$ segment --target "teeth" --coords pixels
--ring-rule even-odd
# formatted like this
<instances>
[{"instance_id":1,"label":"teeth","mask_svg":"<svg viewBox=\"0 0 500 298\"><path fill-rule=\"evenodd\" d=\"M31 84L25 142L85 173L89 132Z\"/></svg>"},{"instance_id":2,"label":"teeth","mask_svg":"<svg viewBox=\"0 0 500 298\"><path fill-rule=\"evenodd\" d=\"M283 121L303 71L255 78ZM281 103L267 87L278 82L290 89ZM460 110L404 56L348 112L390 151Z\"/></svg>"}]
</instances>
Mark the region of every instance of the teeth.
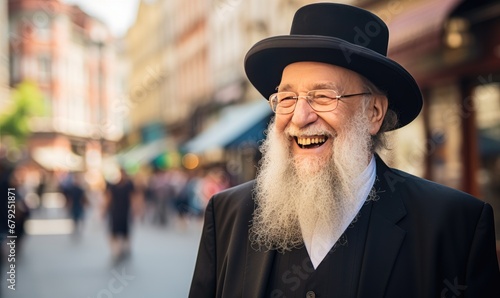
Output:
<instances>
[{"instance_id":1,"label":"teeth","mask_svg":"<svg viewBox=\"0 0 500 298\"><path fill-rule=\"evenodd\" d=\"M314 138L308 137L297 137L297 143L300 145L307 145L324 143L326 138L324 137L312 137Z\"/></svg>"}]
</instances>

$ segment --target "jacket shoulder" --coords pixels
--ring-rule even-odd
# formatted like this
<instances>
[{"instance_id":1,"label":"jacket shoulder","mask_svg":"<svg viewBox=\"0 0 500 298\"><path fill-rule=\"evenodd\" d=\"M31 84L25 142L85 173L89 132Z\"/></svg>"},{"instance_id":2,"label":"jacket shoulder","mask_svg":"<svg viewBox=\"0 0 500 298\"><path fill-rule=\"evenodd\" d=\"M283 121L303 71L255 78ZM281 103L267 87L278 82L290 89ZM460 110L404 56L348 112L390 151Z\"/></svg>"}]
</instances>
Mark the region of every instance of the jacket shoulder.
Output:
<instances>
[{"instance_id":1,"label":"jacket shoulder","mask_svg":"<svg viewBox=\"0 0 500 298\"><path fill-rule=\"evenodd\" d=\"M253 194L255 182L256 181L252 180L242 184L226 189L213 196L214 204L219 205L233 205L248 204L249 201L253 202Z\"/></svg>"},{"instance_id":2,"label":"jacket shoulder","mask_svg":"<svg viewBox=\"0 0 500 298\"><path fill-rule=\"evenodd\" d=\"M249 221L254 210L254 204L253 195L255 182L253 180L227 189L213 196L211 200L212 201L214 213L216 217L216 221L223 221L226 225L233 221L234 223L242 221L246 222Z\"/></svg>"},{"instance_id":3,"label":"jacket shoulder","mask_svg":"<svg viewBox=\"0 0 500 298\"><path fill-rule=\"evenodd\" d=\"M450 205L469 207L483 208L485 203L472 195L460 190L419 177L413 175L400 170L388 167L380 159L377 165L377 179L379 187L390 194L395 195L399 195L400 197L418 201L424 204L431 204L436 207L442 205Z\"/></svg>"}]
</instances>

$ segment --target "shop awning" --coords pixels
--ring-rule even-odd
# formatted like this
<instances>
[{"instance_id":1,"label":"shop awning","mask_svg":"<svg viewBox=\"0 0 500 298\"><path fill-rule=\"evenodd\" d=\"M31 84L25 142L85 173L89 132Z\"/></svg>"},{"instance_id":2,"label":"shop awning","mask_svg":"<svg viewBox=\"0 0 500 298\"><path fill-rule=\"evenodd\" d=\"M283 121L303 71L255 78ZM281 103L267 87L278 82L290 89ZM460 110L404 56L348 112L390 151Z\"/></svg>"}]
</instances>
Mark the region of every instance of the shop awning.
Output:
<instances>
[{"instance_id":1,"label":"shop awning","mask_svg":"<svg viewBox=\"0 0 500 298\"><path fill-rule=\"evenodd\" d=\"M235 106L226 107L221 113L220 120L183 145L183 151L194 153L202 153L211 150L231 146L244 141L249 138L255 138L255 134L262 134L262 127L266 127L269 118L272 113L266 100L261 99Z\"/></svg>"},{"instance_id":2,"label":"shop awning","mask_svg":"<svg viewBox=\"0 0 500 298\"><path fill-rule=\"evenodd\" d=\"M168 145L168 141L165 139L159 139L145 144L141 143L136 145L129 149L117 155L118 162L123 165L127 165L136 164L142 165L148 163L163 153L167 152Z\"/></svg>"}]
</instances>

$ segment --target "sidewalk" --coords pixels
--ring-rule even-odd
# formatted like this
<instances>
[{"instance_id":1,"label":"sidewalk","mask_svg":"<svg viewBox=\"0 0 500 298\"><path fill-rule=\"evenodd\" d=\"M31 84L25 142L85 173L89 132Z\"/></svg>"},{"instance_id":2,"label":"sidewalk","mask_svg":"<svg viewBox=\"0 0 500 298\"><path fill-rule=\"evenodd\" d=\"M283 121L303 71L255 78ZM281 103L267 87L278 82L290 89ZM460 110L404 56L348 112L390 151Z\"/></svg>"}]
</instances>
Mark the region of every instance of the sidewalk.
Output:
<instances>
[{"instance_id":1,"label":"sidewalk","mask_svg":"<svg viewBox=\"0 0 500 298\"><path fill-rule=\"evenodd\" d=\"M20 251L16 251L16 291L9 290L6 279L8 268L2 268L1 297L12 298L106 298L112 297L123 298L187 297L188 291L196 257L201 229L201 222L191 222L183 232L172 227L156 227L148 223L142 223L134 225L132 237L132 257L119 265L113 266L109 249L107 234L103 222L90 217L79 240L71 235L27 235ZM7 260L1 260L5 267Z\"/></svg>"}]
</instances>

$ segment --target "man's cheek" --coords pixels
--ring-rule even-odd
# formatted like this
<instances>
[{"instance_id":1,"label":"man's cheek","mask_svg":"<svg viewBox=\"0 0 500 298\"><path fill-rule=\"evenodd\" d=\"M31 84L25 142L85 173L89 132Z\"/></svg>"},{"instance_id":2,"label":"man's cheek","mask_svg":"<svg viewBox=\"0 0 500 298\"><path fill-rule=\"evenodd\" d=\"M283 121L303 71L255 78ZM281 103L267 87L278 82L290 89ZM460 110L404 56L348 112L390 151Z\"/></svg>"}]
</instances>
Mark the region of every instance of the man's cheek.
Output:
<instances>
[{"instance_id":1,"label":"man's cheek","mask_svg":"<svg viewBox=\"0 0 500 298\"><path fill-rule=\"evenodd\" d=\"M282 134L285 132L286 128L290 123L291 115L293 115L293 112L292 114L286 115L282 115L276 114L275 117L274 123L277 133Z\"/></svg>"}]
</instances>

